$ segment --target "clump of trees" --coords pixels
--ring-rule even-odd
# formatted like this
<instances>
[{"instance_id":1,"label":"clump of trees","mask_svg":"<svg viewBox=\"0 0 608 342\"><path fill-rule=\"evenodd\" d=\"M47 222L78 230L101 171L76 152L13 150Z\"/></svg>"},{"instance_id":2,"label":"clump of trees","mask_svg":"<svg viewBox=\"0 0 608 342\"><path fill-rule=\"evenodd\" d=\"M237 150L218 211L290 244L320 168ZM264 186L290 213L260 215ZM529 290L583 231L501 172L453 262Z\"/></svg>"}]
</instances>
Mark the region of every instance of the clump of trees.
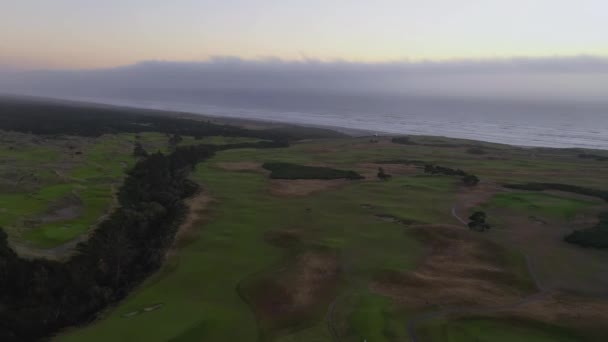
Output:
<instances>
[{"instance_id":1,"label":"clump of trees","mask_svg":"<svg viewBox=\"0 0 608 342\"><path fill-rule=\"evenodd\" d=\"M148 154L147 152L139 142L136 142L134 145L133 156L137 158L144 158L148 156Z\"/></svg>"},{"instance_id":2,"label":"clump of trees","mask_svg":"<svg viewBox=\"0 0 608 342\"><path fill-rule=\"evenodd\" d=\"M458 176L462 177L463 183L468 186L474 186L478 184L480 180L476 175L469 174L464 171L460 169L454 169L446 167L436 165L432 164L426 164L424 167L424 172L428 174L435 175L439 174L443 175L452 176Z\"/></svg>"},{"instance_id":3,"label":"clump of trees","mask_svg":"<svg viewBox=\"0 0 608 342\"><path fill-rule=\"evenodd\" d=\"M333 168L301 165L281 162L268 162L261 165L267 170L271 171L270 178L277 179L324 179L328 180L333 179L348 179L352 180L363 179L364 177L354 171L334 169Z\"/></svg>"},{"instance_id":4,"label":"clump of trees","mask_svg":"<svg viewBox=\"0 0 608 342\"><path fill-rule=\"evenodd\" d=\"M475 211L469 218L470 222L468 224L469 229L473 230L474 231L483 232L488 230L492 227L486 221L486 213L482 211Z\"/></svg>"},{"instance_id":5,"label":"clump of trees","mask_svg":"<svg viewBox=\"0 0 608 342\"><path fill-rule=\"evenodd\" d=\"M177 147L177 145L183 141L183 139L181 135L177 134L174 134L169 137L168 142L169 146L173 149Z\"/></svg>"},{"instance_id":6,"label":"clump of trees","mask_svg":"<svg viewBox=\"0 0 608 342\"><path fill-rule=\"evenodd\" d=\"M602 248L608 248L608 212L604 212L599 215L599 222L595 226L591 228L573 231L572 233L564 237L565 242L579 245L583 247Z\"/></svg>"},{"instance_id":7,"label":"clump of trees","mask_svg":"<svg viewBox=\"0 0 608 342\"><path fill-rule=\"evenodd\" d=\"M378 170L377 176L380 180L387 181L391 179L392 177L392 175L386 173L384 169L381 167L379 167Z\"/></svg>"}]
</instances>

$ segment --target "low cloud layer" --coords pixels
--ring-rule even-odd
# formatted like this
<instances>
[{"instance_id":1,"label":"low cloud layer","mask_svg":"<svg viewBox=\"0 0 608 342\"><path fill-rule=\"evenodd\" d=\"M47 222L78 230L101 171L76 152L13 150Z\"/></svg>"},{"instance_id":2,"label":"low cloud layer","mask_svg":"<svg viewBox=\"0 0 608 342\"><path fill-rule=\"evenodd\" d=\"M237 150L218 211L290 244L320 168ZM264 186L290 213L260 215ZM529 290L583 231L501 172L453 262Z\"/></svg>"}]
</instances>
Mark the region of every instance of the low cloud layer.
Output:
<instances>
[{"instance_id":1,"label":"low cloud layer","mask_svg":"<svg viewBox=\"0 0 608 342\"><path fill-rule=\"evenodd\" d=\"M364 92L417 95L513 98L546 100L599 101L608 101L608 58L588 56L572 57L524 58L472 60L423 61L405 61L378 63L362 63L342 61L285 61L277 59L245 60L234 57L220 57L200 62L183 62L149 61L127 66L110 69L67 71L0 71L0 92L7 93L65 97L83 96L98 97L132 93L145 94L149 92L150 96L164 90L172 92L201 92L218 89L335 92Z\"/></svg>"}]
</instances>

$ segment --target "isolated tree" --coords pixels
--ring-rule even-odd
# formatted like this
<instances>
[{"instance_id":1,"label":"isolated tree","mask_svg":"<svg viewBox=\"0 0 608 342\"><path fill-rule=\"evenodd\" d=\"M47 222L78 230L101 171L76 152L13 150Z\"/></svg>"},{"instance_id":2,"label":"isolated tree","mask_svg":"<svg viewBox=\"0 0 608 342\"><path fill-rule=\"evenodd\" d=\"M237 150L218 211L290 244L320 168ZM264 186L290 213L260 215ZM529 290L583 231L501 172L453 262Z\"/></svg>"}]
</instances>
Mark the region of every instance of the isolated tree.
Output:
<instances>
[{"instance_id":1,"label":"isolated tree","mask_svg":"<svg viewBox=\"0 0 608 342\"><path fill-rule=\"evenodd\" d=\"M175 134L169 138L169 143L170 147L175 148L181 141L182 143L183 138L178 134Z\"/></svg>"},{"instance_id":2,"label":"isolated tree","mask_svg":"<svg viewBox=\"0 0 608 342\"><path fill-rule=\"evenodd\" d=\"M377 177L382 180L385 181L389 180L392 176L392 175L386 173L382 167L379 167L378 170Z\"/></svg>"},{"instance_id":3,"label":"isolated tree","mask_svg":"<svg viewBox=\"0 0 608 342\"><path fill-rule=\"evenodd\" d=\"M479 179L477 176L468 174L464 176L462 180L465 185L470 186L474 186L478 184L480 180Z\"/></svg>"},{"instance_id":4,"label":"isolated tree","mask_svg":"<svg viewBox=\"0 0 608 342\"><path fill-rule=\"evenodd\" d=\"M486 221L486 216L485 212L481 211L475 211L469 218L470 222L468 224L469 229L476 231L483 232L490 229L491 227Z\"/></svg>"},{"instance_id":5,"label":"isolated tree","mask_svg":"<svg viewBox=\"0 0 608 342\"><path fill-rule=\"evenodd\" d=\"M134 150L133 153L134 157L138 157L136 158L142 157L144 158L148 156L148 154L147 152L139 142L136 142L134 146Z\"/></svg>"}]
</instances>

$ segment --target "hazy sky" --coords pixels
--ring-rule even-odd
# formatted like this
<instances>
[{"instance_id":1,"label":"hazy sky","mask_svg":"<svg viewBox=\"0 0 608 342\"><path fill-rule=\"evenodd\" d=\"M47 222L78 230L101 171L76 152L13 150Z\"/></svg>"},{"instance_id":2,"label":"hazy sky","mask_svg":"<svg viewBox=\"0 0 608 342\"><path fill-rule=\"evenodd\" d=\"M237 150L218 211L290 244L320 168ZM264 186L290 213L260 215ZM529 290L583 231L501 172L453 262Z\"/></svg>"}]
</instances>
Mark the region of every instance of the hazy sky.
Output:
<instances>
[{"instance_id":1,"label":"hazy sky","mask_svg":"<svg viewBox=\"0 0 608 342\"><path fill-rule=\"evenodd\" d=\"M382 61L431 59L476 58L591 55L608 56L608 2L604 0L390 0L214 0L3 0L0 12L0 66L24 69L62 69L111 67L149 60L189 61L204 60L212 56L235 56L251 59L271 56L291 60L307 59L363 61Z\"/></svg>"}]
</instances>

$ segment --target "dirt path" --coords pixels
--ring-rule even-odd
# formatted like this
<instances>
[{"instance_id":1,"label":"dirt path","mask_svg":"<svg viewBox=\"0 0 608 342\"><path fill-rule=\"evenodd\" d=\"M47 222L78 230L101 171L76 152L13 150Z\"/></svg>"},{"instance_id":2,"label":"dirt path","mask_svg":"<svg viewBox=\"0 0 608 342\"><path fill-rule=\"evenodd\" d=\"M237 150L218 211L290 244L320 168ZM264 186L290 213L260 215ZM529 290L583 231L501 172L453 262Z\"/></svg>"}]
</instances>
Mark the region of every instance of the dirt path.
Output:
<instances>
[{"instance_id":1,"label":"dirt path","mask_svg":"<svg viewBox=\"0 0 608 342\"><path fill-rule=\"evenodd\" d=\"M451 210L451 215L454 217L461 223L465 226L469 225L468 224L466 221L459 216L458 215L456 211L456 206L453 206Z\"/></svg>"}]
</instances>

